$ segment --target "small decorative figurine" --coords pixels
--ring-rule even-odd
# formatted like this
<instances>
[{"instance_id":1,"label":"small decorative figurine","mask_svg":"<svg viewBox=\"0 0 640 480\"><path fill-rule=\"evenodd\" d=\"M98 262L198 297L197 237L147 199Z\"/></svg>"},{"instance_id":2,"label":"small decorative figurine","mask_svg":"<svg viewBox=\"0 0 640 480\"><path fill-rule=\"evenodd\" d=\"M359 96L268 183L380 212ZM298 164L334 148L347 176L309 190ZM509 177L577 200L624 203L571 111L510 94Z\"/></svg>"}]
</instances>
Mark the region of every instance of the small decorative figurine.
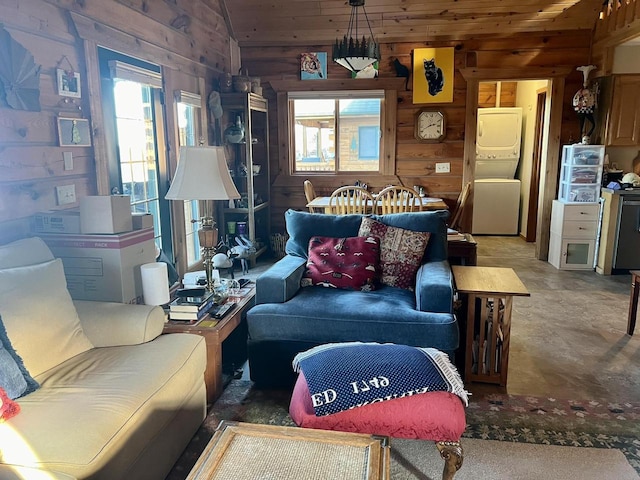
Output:
<instances>
[{"instance_id":1,"label":"small decorative figurine","mask_svg":"<svg viewBox=\"0 0 640 480\"><path fill-rule=\"evenodd\" d=\"M573 106L578 115L580 122L580 134L582 138L582 144L590 144L590 137L595 127L595 120L593 114L597 105L598 85L595 84L590 87L588 85L588 78L591 71L597 68L595 65L577 67L577 70L583 72L583 87L577 91L573 98ZM586 133L584 130L586 119L590 122L591 127Z\"/></svg>"}]
</instances>

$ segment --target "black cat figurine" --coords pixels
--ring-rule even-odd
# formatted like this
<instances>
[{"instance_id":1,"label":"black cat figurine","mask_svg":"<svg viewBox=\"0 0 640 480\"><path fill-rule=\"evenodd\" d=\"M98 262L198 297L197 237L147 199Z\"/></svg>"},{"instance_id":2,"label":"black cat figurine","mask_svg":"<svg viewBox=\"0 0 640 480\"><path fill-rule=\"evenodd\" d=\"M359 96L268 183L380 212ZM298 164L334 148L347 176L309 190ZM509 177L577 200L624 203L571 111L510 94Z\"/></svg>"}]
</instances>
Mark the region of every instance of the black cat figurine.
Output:
<instances>
[{"instance_id":1,"label":"black cat figurine","mask_svg":"<svg viewBox=\"0 0 640 480\"><path fill-rule=\"evenodd\" d=\"M394 68L395 66L396 76L399 77L403 77L406 79L405 82L405 90L408 90L408 85L410 74L410 69L404 65L400 63L400 61L396 58L394 58L393 62Z\"/></svg>"},{"instance_id":2,"label":"black cat figurine","mask_svg":"<svg viewBox=\"0 0 640 480\"><path fill-rule=\"evenodd\" d=\"M424 67L425 75L428 85L428 90L430 95L434 96L443 90L444 84L445 79L442 70L435 63L435 59L433 58L430 60L423 59L423 63Z\"/></svg>"}]
</instances>

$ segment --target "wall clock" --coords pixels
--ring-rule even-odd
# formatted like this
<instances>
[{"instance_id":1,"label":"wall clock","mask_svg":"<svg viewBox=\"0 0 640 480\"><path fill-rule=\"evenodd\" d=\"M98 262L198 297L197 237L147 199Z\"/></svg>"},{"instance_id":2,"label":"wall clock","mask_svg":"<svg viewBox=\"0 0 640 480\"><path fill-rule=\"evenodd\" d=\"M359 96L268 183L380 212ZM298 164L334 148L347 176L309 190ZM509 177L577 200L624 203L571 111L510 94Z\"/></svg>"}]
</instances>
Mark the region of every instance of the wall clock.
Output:
<instances>
[{"instance_id":1,"label":"wall clock","mask_svg":"<svg viewBox=\"0 0 640 480\"><path fill-rule=\"evenodd\" d=\"M418 141L427 142L440 142L444 138L446 133L445 116L443 112L435 110L423 110L418 111L415 121L415 137Z\"/></svg>"}]
</instances>

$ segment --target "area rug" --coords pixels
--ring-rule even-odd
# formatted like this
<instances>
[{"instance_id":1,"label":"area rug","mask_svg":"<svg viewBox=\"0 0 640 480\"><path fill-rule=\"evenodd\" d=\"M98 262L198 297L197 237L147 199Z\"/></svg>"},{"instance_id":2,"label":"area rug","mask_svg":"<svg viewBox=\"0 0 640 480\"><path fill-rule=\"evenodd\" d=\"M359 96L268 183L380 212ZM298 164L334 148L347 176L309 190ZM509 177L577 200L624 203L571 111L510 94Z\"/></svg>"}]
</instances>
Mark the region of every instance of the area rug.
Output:
<instances>
[{"instance_id":1,"label":"area rug","mask_svg":"<svg viewBox=\"0 0 640 480\"><path fill-rule=\"evenodd\" d=\"M528 462L538 462L538 473L542 465L549 472L554 472L553 478L640 478L640 403L628 403L612 404L597 400L577 401L504 394L472 397L467 412L467 429L464 434L465 464L455 479L475 478L490 479L523 479L548 478L536 474ZM295 426L288 414L290 391L254 389L251 381L233 380L220 398L212 407L205 421L166 480L184 480L221 420L229 420L276 425ZM392 480L439 478L443 464L431 442L392 439ZM601 473L600 466L616 469L616 475L584 476Z\"/></svg>"}]
</instances>

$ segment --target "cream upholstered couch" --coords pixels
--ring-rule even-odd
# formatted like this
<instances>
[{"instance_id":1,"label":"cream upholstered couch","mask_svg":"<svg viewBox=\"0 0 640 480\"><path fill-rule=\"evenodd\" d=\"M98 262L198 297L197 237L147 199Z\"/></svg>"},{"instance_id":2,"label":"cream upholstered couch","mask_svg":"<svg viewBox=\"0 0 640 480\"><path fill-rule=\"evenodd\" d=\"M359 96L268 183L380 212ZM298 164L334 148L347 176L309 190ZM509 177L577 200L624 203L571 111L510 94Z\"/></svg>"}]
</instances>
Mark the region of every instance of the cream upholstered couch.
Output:
<instances>
[{"instance_id":1,"label":"cream upholstered couch","mask_svg":"<svg viewBox=\"0 0 640 480\"><path fill-rule=\"evenodd\" d=\"M55 259L41 238L30 238L0 247L0 317L10 344L22 360L28 374L39 383L39 389L15 399L22 409L18 415L0 424L0 478L154 479L163 479L182 452L206 414L204 372L207 357L203 337L187 334L161 335L165 316L159 307L96 302L73 302L67 290L61 260Z\"/></svg>"}]
</instances>

